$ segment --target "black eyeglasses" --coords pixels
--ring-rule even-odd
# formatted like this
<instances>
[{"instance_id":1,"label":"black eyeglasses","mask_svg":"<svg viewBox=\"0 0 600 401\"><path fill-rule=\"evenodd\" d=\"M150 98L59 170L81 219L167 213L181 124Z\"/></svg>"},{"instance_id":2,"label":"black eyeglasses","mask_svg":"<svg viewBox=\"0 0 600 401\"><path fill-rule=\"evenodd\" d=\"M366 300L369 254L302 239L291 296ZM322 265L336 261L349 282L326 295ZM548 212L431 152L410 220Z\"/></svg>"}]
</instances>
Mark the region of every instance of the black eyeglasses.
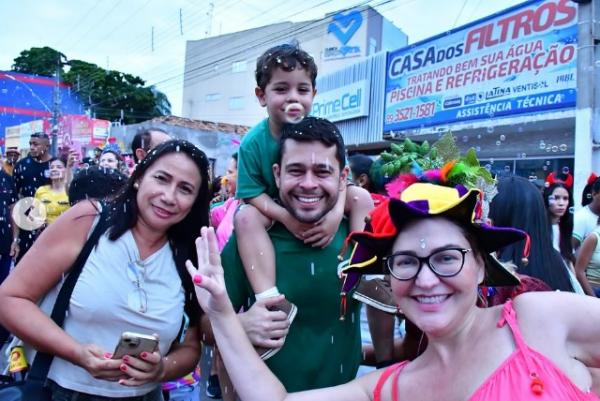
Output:
<instances>
[{"instance_id":1,"label":"black eyeglasses","mask_svg":"<svg viewBox=\"0 0 600 401\"><path fill-rule=\"evenodd\" d=\"M427 264L434 274L440 277L451 277L457 275L463 268L466 254L472 251L471 249L457 248L446 248L435 252L425 257L419 257L411 253L401 252L393 254L383 259L391 275L398 280L406 281L414 279L420 272L424 264Z\"/></svg>"}]
</instances>

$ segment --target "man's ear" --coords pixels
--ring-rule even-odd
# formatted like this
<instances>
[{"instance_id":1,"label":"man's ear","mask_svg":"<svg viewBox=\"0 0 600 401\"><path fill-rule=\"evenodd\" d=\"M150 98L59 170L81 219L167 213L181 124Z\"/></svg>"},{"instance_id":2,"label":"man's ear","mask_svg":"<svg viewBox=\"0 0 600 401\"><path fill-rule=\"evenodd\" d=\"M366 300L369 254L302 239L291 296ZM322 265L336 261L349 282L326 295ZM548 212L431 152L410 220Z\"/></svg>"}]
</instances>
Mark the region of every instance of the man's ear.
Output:
<instances>
[{"instance_id":1,"label":"man's ear","mask_svg":"<svg viewBox=\"0 0 600 401\"><path fill-rule=\"evenodd\" d=\"M280 172L281 172L279 164L275 163L277 164L273 164L272 169L275 180L275 181L277 188L280 188Z\"/></svg>"},{"instance_id":2,"label":"man's ear","mask_svg":"<svg viewBox=\"0 0 600 401\"><path fill-rule=\"evenodd\" d=\"M339 190L342 191L346 187L348 183L349 168L350 167L346 166L341 170L340 175Z\"/></svg>"},{"instance_id":3,"label":"man's ear","mask_svg":"<svg viewBox=\"0 0 600 401\"><path fill-rule=\"evenodd\" d=\"M139 162L145 157L146 153L142 148L138 148L135 150L135 154Z\"/></svg>"},{"instance_id":4,"label":"man's ear","mask_svg":"<svg viewBox=\"0 0 600 401\"><path fill-rule=\"evenodd\" d=\"M255 94L259 102L259 103L262 107L266 107L267 103L266 102L264 90L257 86L255 89Z\"/></svg>"}]
</instances>

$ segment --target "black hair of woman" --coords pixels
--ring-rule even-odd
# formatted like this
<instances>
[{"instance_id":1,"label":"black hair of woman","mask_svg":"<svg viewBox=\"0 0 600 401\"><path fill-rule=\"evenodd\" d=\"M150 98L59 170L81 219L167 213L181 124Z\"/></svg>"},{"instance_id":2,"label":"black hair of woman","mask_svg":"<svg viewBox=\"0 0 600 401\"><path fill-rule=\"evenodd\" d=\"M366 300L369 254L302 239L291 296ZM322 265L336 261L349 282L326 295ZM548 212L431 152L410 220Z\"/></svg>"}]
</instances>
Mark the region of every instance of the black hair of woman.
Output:
<instances>
[{"instance_id":1,"label":"black hair of woman","mask_svg":"<svg viewBox=\"0 0 600 401\"><path fill-rule=\"evenodd\" d=\"M542 280L554 290L573 291L567 268L559 252L553 248L546 211L541 193L532 183L523 177L512 176L501 178L498 183L498 194L492 199L489 216L495 226L518 228L528 233L531 239L531 246L527 264L525 263L523 254L525 243L521 241L504 247L498 254L500 260L504 262L511 262L517 265L517 273L528 275Z\"/></svg>"}]
</instances>

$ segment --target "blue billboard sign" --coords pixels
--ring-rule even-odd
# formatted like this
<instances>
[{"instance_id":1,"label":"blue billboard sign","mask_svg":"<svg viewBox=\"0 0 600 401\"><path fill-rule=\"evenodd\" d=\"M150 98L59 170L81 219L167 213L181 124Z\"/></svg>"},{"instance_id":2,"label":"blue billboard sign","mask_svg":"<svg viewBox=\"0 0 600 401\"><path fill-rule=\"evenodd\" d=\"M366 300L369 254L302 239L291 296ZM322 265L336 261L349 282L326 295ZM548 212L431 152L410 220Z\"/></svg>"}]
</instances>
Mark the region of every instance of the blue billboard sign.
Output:
<instances>
[{"instance_id":1,"label":"blue billboard sign","mask_svg":"<svg viewBox=\"0 0 600 401\"><path fill-rule=\"evenodd\" d=\"M449 32L390 53L387 58L384 131L400 130L523 113L575 106L576 96L577 5L568 0L535 0L523 4Z\"/></svg>"}]
</instances>

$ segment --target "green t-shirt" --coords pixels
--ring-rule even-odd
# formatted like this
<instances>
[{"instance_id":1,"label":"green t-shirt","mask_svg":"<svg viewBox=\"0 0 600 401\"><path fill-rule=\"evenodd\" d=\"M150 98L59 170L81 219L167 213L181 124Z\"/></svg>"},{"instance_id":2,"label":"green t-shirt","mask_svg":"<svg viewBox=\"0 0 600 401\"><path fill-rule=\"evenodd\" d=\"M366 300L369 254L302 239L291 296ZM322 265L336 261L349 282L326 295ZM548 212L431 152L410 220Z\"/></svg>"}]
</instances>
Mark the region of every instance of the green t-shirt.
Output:
<instances>
[{"instance_id":1,"label":"green t-shirt","mask_svg":"<svg viewBox=\"0 0 600 401\"><path fill-rule=\"evenodd\" d=\"M252 128L244 137L238 151L238 164L236 198L241 199L250 199L264 193L275 199L278 192L272 170L272 165L278 161L279 141L272 136L268 124L268 118L264 120Z\"/></svg>"},{"instance_id":2,"label":"green t-shirt","mask_svg":"<svg viewBox=\"0 0 600 401\"><path fill-rule=\"evenodd\" d=\"M278 223L269 230L270 237L273 242L276 255L276 283L279 290L287 299L298 307L298 312L282 349L266 362L271 370L290 392L333 386L345 383L355 378L361 359L360 312L360 304L350 297L347 301L347 311L345 321L340 321L340 292L341 284L337 275L338 255L348 231L348 224L344 220L331 244L326 249L316 248L304 244L291 235L283 225ZM243 306L247 309L254 301L253 291L246 277L237 249L237 241L234 234L222 252L222 261L225 271L225 280L228 293L236 310Z\"/></svg>"}]
</instances>

